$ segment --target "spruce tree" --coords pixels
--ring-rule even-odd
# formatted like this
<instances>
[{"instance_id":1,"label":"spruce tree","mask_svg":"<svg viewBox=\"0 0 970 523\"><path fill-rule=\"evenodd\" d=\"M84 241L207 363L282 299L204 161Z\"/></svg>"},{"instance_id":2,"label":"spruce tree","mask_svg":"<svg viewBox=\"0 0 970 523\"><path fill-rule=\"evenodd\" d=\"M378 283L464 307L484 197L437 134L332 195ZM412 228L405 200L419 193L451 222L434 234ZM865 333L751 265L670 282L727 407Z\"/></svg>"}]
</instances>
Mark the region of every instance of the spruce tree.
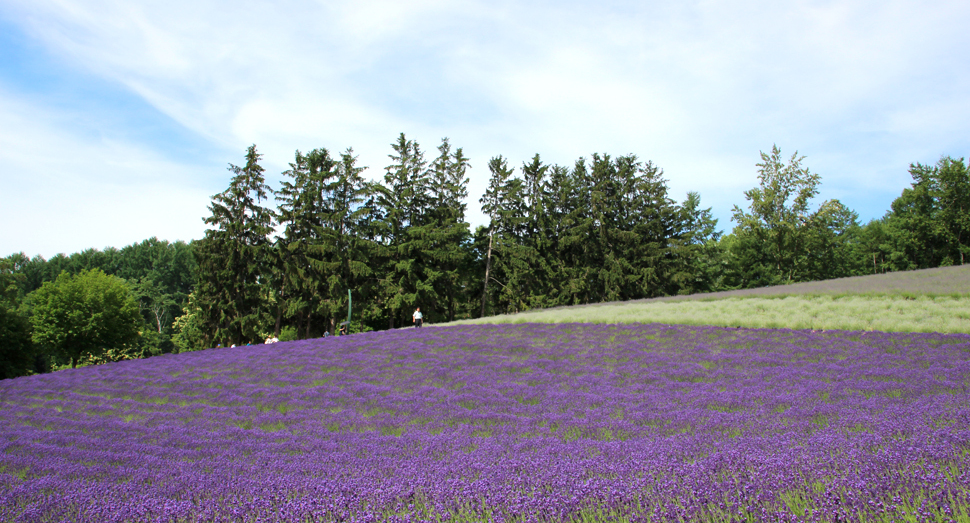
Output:
<instances>
[{"instance_id":1,"label":"spruce tree","mask_svg":"<svg viewBox=\"0 0 970 523\"><path fill-rule=\"evenodd\" d=\"M352 149L347 149L336 164L334 175L323 185L323 199L316 232L318 240L311 248L309 259L323 277L317 284L322 290L322 298L316 309L317 313L327 319L330 329L334 329L338 318L342 317L348 307L348 291L358 293L358 297L370 294L365 285L372 276L371 260L375 250L368 230L373 207L373 186L362 177L363 167L359 167Z\"/></svg>"},{"instance_id":2,"label":"spruce tree","mask_svg":"<svg viewBox=\"0 0 970 523\"><path fill-rule=\"evenodd\" d=\"M564 168L554 169L551 178L553 188L551 192L556 196L556 202L553 206L556 218L555 223L560 224L556 236L557 255L561 265L559 271L560 288L555 305L572 305L588 303L592 300L593 264L592 259L597 251L594 239L594 222L591 211L592 185L585 158L579 158L574 164L571 170Z\"/></svg>"},{"instance_id":3,"label":"spruce tree","mask_svg":"<svg viewBox=\"0 0 970 523\"><path fill-rule=\"evenodd\" d=\"M429 238L430 255L428 275L436 297L440 302L437 307L430 307L430 312L438 311L447 321L453 321L460 301L463 284L460 270L467 265L470 253L468 246L470 239L469 225L465 219L468 178L466 173L469 166L469 159L465 157L461 147L452 152L448 138L443 138L438 150L440 155L432 162L430 173L432 199Z\"/></svg>"},{"instance_id":4,"label":"spruce tree","mask_svg":"<svg viewBox=\"0 0 970 523\"><path fill-rule=\"evenodd\" d=\"M523 180L517 177L511 177L501 188L501 203L497 212L500 218L496 225L492 253L492 272L488 280L499 287L495 300L496 313L513 313L529 309L533 301L531 289L526 283L533 280L531 272L537 267L531 255L533 251L527 244L528 210Z\"/></svg>"},{"instance_id":5,"label":"spruce tree","mask_svg":"<svg viewBox=\"0 0 970 523\"><path fill-rule=\"evenodd\" d=\"M432 202L430 184L426 161L418 143L408 139L402 132L395 143L391 144L394 153L389 155L393 163L385 168L385 184L379 187L377 203L381 216L379 225L381 265L381 272L378 276L380 291L380 305L387 311L389 328L394 328L395 324L404 324L407 310L425 303L425 308L435 301L433 288L427 283L425 274L428 263L429 208Z\"/></svg>"},{"instance_id":6,"label":"spruce tree","mask_svg":"<svg viewBox=\"0 0 970 523\"><path fill-rule=\"evenodd\" d=\"M717 219L713 218L711 208L702 209L699 193L691 191L680 207L679 230L672 240L672 271L670 276L673 290L678 294L689 294L713 291L719 289L721 272L720 264L721 254L719 243L721 233L717 229Z\"/></svg>"},{"instance_id":7,"label":"spruce tree","mask_svg":"<svg viewBox=\"0 0 970 523\"><path fill-rule=\"evenodd\" d=\"M537 308L545 306L547 297L552 283L549 278L549 259L552 253L547 237L548 233L549 221L546 213L548 184L546 177L549 166L542 162L539 154L535 154L530 162L524 162L521 169L523 177L523 204L525 211L523 224L521 248L518 254L518 260L521 264L514 272L510 282L524 291L526 296L526 308Z\"/></svg>"},{"instance_id":8,"label":"spruce tree","mask_svg":"<svg viewBox=\"0 0 970 523\"><path fill-rule=\"evenodd\" d=\"M626 243L626 259L635 260L635 277L631 279L631 288L627 290L625 299L654 297L675 294L677 289L672 280L674 255L671 240L681 229L681 210L669 196L669 190L662 170L649 161L642 163L631 155L622 160L628 165L620 170L635 170L636 174L630 181L630 213L626 215L627 226L632 233L630 241Z\"/></svg>"},{"instance_id":9,"label":"spruce tree","mask_svg":"<svg viewBox=\"0 0 970 523\"><path fill-rule=\"evenodd\" d=\"M230 164L229 169L233 174L229 188L213 197L209 209L212 215L204 220L211 228L207 230L196 251L198 266L198 286L196 293L202 322L213 337L209 343L238 344L259 340L262 330L263 319L262 286L268 278L269 236L273 230L273 211L261 205L271 190L264 180L263 169L259 164L261 156L253 145L247 149L245 166L240 167Z\"/></svg>"},{"instance_id":10,"label":"spruce tree","mask_svg":"<svg viewBox=\"0 0 970 523\"><path fill-rule=\"evenodd\" d=\"M496 232L500 234L506 230L504 226L510 219L511 210L509 206L510 190L510 183L514 174L514 170L509 168L506 159L500 155L490 159L488 166L491 174L486 191L479 201L482 206L482 211L489 217L488 232L488 242L482 296L480 317L486 316L486 304L491 298L488 290L490 281L496 277L492 274L492 258Z\"/></svg>"},{"instance_id":11,"label":"spruce tree","mask_svg":"<svg viewBox=\"0 0 970 523\"><path fill-rule=\"evenodd\" d=\"M321 217L325 212L325 187L334 176L336 162L325 147L310 151L305 155L297 151L289 170L282 172L291 180L284 180L276 196L279 203L279 223L285 228L275 244L276 277L273 282L276 294L276 331L278 336L283 317L296 329L299 337L310 337L317 306L322 300L320 283L324 278L319 266L310 262L310 253L319 243L318 229L321 225ZM321 332L327 328L326 324L317 326L316 332Z\"/></svg>"}]
</instances>

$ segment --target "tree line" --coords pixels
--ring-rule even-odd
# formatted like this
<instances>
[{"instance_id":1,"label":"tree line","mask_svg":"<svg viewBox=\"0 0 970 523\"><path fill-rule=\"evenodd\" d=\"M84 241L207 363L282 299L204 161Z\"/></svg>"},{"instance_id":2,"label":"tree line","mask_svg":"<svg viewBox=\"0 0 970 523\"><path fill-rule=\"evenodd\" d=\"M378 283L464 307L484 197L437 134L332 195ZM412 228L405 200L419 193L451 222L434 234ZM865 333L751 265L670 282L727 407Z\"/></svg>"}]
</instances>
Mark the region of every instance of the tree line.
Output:
<instances>
[{"instance_id":1,"label":"tree line","mask_svg":"<svg viewBox=\"0 0 970 523\"><path fill-rule=\"evenodd\" d=\"M63 366L145 357L175 351L173 320L181 315L184 304L195 285L196 265L193 246L184 242L169 242L152 238L123 248L89 249L69 255L59 254L47 260L40 256L29 258L22 252L0 259L0 378L44 372ZM83 339L71 337L85 332Z\"/></svg>"},{"instance_id":2,"label":"tree line","mask_svg":"<svg viewBox=\"0 0 970 523\"><path fill-rule=\"evenodd\" d=\"M431 323L532 309L754 287L965 263L970 243L970 174L963 159L943 158L934 165L911 164L912 181L882 218L860 225L857 214L836 199L817 202L822 178L808 169L800 155L784 157L777 147L762 153L757 168L758 185L744 193L746 203L733 207L733 230L725 235L696 191L675 202L660 167L631 155L591 154L567 166L545 163L538 154L516 167L503 155L488 159L489 185L478 200L489 221L473 230L465 218L470 159L445 138L432 157L402 133L392 145L382 181L367 180L351 148L335 155L325 148L296 152L278 189L269 187L255 144L247 149L242 166L230 165L230 186L212 198L205 237L189 243L149 240L120 249L91 250L46 259L15 254L0 261L0 287L3 291L3 356L5 377L87 362L262 342L267 336L295 339L333 334L351 306L351 332L404 327L417 306ZM130 318L135 333L109 347L102 340L79 352L80 341L66 342L43 322L64 322L49 312L55 288L74 286L97 288L104 277L125 289L137 313Z\"/></svg>"}]
</instances>

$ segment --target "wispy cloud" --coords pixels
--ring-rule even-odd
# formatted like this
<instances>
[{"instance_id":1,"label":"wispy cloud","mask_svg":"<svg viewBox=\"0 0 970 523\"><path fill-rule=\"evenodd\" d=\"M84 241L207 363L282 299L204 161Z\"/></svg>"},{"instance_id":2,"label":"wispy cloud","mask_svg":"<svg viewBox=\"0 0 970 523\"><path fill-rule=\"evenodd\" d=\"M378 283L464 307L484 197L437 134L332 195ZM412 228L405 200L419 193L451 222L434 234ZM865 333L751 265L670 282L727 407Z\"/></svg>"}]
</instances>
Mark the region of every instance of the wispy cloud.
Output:
<instances>
[{"instance_id":1,"label":"wispy cloud","mask_svg":"<svg viewBox=\"0 0 970 523\"><path fill-rule=\"evenodd\" d=\"M0 246L8 253L23 251L29 256L37 254L49 257L59 252L69 253L89 248L120 247L152 236L172 240L200 237L204 228L202 220L211 192L196 181L201 173L199 167L175 163L150 150L108 138L84 133L85 128L76 123L83 118L78 115L54 114L0 91L0 144L0 163L3 167L3 204L0 208L0 220L6 225L0 229Z\"/></svg>"},{"instance_id":2,"label":"wispy cloud","mask_svg":"<svg viewBox=\"0 0 970 523\"><path fill-rule=\"evenodd\" d=\"M538 151L547 161L565 164L594 152L635 153L665 169L675 198L697 189L727 227L730 205L743 203L742 191L754 185L758 153L776 143L787 153L798 149L823 177L823 197L839 197L867 218L881 215L908 182L907 165L913 161L932 162L942 154L967 154L970 106L965 96L970 78L962 59L970 53L970 7L961 2L850 1L742 2L571 2L399 1L235 3L198 0L152 3L109 0L10 0L0 5L0 14L40 45L65 68L86 72L133 94L200 140L209 157L235 153L221 161L239 163L245 146L255 142L265 154L270 173L282 171L295 150L323 146L339 151L352 145L374 178L381 175L393 137L403 130L430 150L446 135L472 158L472 221L482 221L475 204L487 180L487 158L501 153L517 164ZM189 161L210 194L226 184L225 170ZM139 138L122 144L132 155L163 156L153 140ZM55 118L48 120L54 134L72 136ZM94 157L106 150L82 139L73 149L91 147Z\"/></svg>"}]
</instances>

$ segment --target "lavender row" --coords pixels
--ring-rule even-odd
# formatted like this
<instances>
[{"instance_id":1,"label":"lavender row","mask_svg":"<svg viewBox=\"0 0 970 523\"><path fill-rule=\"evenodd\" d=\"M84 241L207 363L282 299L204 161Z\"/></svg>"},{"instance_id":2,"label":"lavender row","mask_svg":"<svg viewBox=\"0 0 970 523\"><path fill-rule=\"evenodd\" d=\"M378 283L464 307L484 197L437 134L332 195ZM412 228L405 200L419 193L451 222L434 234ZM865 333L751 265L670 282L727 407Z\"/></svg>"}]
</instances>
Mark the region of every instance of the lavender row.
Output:
<instances>
[{"instance_id":1,"label":"lavender row","mask_svg":"<svg viewBox=\"0 0 970 523\"><path fill-rule=\"evenodd\" d=\"M543 324L421 329L209 351L118 363L8 381L0 385L0 521L688 521L697 519L767 521L970 521L970 336L730 329L655 325L555 325Z\"/></svg>"}]
</instances>

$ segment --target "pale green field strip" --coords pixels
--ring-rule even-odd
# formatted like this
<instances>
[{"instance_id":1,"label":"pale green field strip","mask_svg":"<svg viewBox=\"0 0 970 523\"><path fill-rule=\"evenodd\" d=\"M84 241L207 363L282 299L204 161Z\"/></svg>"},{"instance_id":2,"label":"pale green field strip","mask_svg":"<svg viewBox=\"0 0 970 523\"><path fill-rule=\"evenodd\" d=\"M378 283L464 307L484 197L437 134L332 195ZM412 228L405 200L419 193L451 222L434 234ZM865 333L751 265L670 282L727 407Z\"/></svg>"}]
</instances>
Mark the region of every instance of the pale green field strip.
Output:
<instances>
[{"instance_id":1,"label":"pale green field strip","mask_svg":"<svg viewBox=\"0 0 970 523\"><path fill-rule=\"evenodd\" d=\"M732 297L720 299L672 301L644 301L549 309L460 321L450 324L489 323L555 323L574 322L597 323L653 323L720 326L729 327L808 329L817 330L869 330L889 332L919 332L970 333L970 298L963 296L926 296L912 297L896 295L803 295L782 297Z\"/></svg>"},{"instance_id":2,"label":"pale green field strip","mask_svg":"<svg viewBox=\"0 0 970 523\"><path fill-rule=\"evenodd\" d=\"M687 299L717 299L730 297L755 296L767 297L833 295L900 296L910 297L925 296L949 296L970 298L970 265L957 266L850 277L828 280L781 285L767 287L682 296L672 296L639 301L677 301Z\"/></svg>"}]
</instances>

